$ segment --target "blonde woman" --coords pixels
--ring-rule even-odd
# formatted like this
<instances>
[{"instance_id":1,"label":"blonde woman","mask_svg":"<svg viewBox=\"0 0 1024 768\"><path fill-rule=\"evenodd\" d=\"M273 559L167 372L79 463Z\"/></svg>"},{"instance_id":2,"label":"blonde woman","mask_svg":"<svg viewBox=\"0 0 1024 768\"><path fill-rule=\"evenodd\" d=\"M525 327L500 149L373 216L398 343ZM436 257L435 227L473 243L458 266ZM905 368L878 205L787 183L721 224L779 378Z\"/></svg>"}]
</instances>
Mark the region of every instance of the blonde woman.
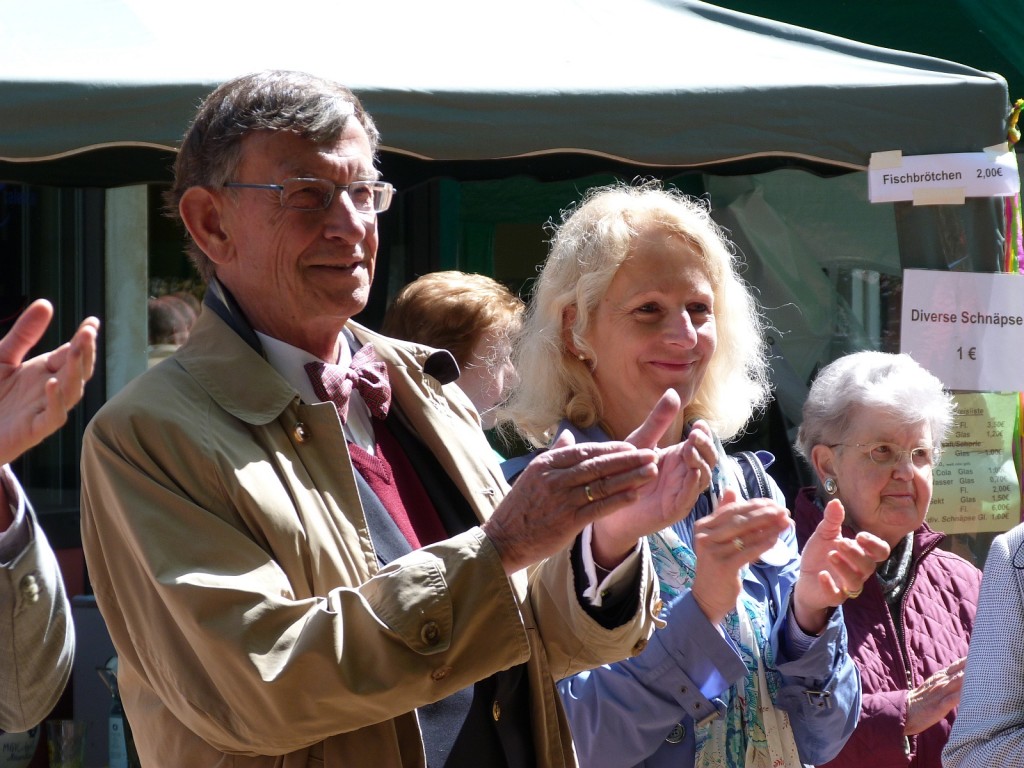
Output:
<instances>
[{"instance_id":1,"label":"blonde woman","mask_svg":"<svg viewBox=\"0 0 1024 768\"><path fill-rule=\"evenodd\" d=\"M648 538L661 586L664 625L636 657L564 679L559 686L583 766L790 766L827 761L842 746L855 724L861 696L856 671L845 652L846 637L839 605L862 587L888 549L870 534L850 539L841 535L842 512L834 507L808 543L802 563L781 493L752 456L746 471L719 447L711 487L672 515L679 521ZM514 357L520 380L508 408L516 426L541 451L563 429L586 441L621 439L637 428L653 405L669 395L679 406L673 422L657 448L668 453L695 427L724 438L734 437L768 396L764 337L753 297L737 275L733 252L703 204L679 194L648 185L595 189L557 228ZM507 464L512 477L530 457Z\"/></svg>"}]
</instances>

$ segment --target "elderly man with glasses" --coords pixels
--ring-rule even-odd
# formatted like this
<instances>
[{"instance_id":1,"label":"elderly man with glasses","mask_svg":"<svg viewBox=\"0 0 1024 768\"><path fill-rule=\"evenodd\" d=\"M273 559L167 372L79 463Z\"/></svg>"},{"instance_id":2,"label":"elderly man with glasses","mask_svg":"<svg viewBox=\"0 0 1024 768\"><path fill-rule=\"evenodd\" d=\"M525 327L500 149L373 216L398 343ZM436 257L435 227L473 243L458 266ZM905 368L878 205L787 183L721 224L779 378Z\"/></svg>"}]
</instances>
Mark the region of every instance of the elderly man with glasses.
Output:
<instances>
[{"instance_id":1,"label":"elderly man with glasses","mask_svg":"<svg viewBox=\"0 0 1024 768\"><path fill-rule=\"evenodd\" d=\"M659 474L655 443L673 416L663 403L628 443L576 445L565 437L508 489L466 397L451 382L458 373L447 353L382 337L350 320L366 306L378 251L377 216L386 210L394 192L374 168L378 131L356 97L342 85L295 72L263 72L227 82L208 96L184 137L167 206L188 230L192 259L209 285L204 307L186 345L125 388L100 411L87 431L83 452L82 536L92 584L119 655L119 686L143 766L267 766L572 765L576 757L553 684L560 677L640 650L651 629L656 601L643 534L662 527L666 499L706 487L712 447L696 435L684 466Z\"/></svg>"}]
</instances>

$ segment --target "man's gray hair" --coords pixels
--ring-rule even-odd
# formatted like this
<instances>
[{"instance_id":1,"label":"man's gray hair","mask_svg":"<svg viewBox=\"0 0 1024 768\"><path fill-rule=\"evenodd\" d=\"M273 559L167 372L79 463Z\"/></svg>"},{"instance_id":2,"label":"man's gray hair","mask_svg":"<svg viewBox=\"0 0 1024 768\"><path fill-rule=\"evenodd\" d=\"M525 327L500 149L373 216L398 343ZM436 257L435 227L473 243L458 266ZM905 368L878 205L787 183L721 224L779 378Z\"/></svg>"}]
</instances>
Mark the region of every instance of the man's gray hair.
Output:
<instances>
[{"instance_id":1,"label":"man's gray hair","mask_svg":"<svg viewBox=\"0 0 1024 768\"><path fill-rule=\"evenodd\" d=\"M369 138L372 153L376 156L380 135L370 116L350 89L339 83L300 72L270 70L242 76L222 84L205 99L185 134L174 165L175 176L172 188L165 194L165 208L169 217L180 221L179 203L186 190L192 187L218 188L233 178L240 159L242 141L247 136L258 131L288 131L317 144L328 144L338 140L351 116L357 119ZM189 243L189 254L203 279L209 281L213 276L213 264L194 242Z\"/></svg>"}]
</instances>

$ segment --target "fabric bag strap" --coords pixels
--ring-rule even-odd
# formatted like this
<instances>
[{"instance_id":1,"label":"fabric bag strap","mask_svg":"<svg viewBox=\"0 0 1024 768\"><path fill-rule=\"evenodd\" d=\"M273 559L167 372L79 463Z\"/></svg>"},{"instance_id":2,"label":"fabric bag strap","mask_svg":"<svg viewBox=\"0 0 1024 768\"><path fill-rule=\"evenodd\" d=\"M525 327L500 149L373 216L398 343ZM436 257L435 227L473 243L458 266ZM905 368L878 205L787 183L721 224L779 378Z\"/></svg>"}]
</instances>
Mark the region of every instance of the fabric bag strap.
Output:
<instances>
[{"instance_id":1,"label":"fabric bag strap","mask_svg":"<svg viewBox=\"0 0 1024 768\"><path fill-rule=\"evenodd\" d=\"M739 474L744 499L771 497L772 493L765 468L774 463L774 457L766 451L742 451L732 455L740 470Z\"/></svg>"}]
</instances>

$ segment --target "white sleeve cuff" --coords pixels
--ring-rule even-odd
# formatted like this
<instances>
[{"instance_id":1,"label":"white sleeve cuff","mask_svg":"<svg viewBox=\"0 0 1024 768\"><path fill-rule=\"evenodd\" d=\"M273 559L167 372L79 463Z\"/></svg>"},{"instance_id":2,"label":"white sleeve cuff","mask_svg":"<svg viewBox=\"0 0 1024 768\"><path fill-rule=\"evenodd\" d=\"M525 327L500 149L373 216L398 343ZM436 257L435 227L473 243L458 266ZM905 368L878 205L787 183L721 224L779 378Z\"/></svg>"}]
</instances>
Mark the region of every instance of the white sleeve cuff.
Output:
<instances>
[{"instance_id":1,"label":"white sleeve cuff","mask_svg":"<svg viewBox=\"0 0 1024 768\"><path fill-rule=\"evenodd\" d=\"M599 570L594 560L592 552L593 527L591 523L583 529L581 540L581 556L588 585L582 595L595 607L601 607L604 595L621 583L635 580L640 563L640 556L641 546L639 540L632 552L615 568L609 572L603 569Z\"/></svg>"}]
</instances>

